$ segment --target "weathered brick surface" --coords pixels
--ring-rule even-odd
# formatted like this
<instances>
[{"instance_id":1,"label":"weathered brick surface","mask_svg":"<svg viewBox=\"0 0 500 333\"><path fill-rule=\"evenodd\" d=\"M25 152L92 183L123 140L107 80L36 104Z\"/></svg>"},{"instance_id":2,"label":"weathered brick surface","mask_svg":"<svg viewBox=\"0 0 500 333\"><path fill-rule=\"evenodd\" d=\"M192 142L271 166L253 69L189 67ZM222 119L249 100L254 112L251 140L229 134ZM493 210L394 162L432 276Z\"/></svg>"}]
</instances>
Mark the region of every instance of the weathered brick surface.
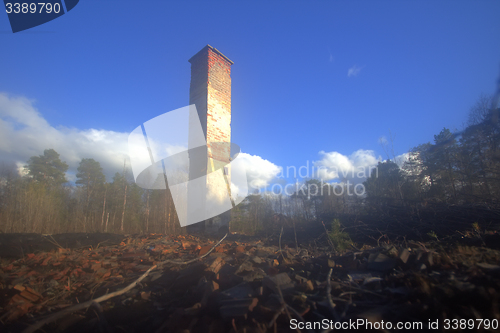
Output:
<instances>
[{"instance_id":1,"label":"weathered brick surface","mask_svg":"<svg viewBox=\"0 0 500 333\"><path fill-rule=\"evenodd\" d=\"M191 67L190 104L195 104L197 109L208 147L208 160L207 167L209 171L218 170L220 172L230 161L231 121L231 65L234 63L226 57L219 51L209 45L207 45L189 60ZM228 191L225 183L213 183L208 182L207 186L210 193L214 194L218 193L222 196L228 196ZM226 176L230 182L230 168L228 167L229 174ZM227 144L216 144L221 142Z\"/></svg>"},{"instance_id":2,"label":"weathered brick surface","mask_svg":"<svg viewBox=\"0 0 500 333\"><path fill-rule=\"evenodd\" d=\"M231 78L230 73L232 62L216 49L208 45L190 59L191 69L190 104L195 104L198 111L209 150L209 157L222 162L229 163L230 152L229 145L219 145L212 147L211 142L225 142L230 143L231 139Z\"/></svg>"}]
</instances>

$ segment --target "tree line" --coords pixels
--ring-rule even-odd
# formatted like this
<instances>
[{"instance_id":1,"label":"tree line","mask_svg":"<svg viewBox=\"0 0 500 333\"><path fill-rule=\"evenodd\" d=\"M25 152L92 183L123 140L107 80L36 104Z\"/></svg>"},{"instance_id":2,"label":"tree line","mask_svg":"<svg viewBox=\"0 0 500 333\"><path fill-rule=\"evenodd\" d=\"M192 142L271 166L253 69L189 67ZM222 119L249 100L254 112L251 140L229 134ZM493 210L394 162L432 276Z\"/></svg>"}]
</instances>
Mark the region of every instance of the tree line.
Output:
<instances>
[{"instance_id":1,"label":"tree line","mask_svg":"<svg viewBox=\"0 0 500 333\"><path fill-rule=\"evenodd\" d=\"M452 133L447 127L434 137L434 142L422 144L412 149L403 163L397 163L393 158L381 162L363 184L367 194L361 196L349 195L345 184L328 184L316 179L308 179L291 195L268 193L256 193L249 196L231 211L231 230L252 233L285 225L295 228L297 224L318 221L330 222L341 216L350 215L369 214L386 209L390 206L408 207L423 206L434 203L462 205L473 204L499 205L500 199L500 108L491 108L492 97L482 96L471 110L466 127L461 133ZM54 149L46 149L42 155L30 157L25 167L26 175L20 176L15 165L0 165L0 232L25 232L46 233L79 232L148 233L176 234L186 232L180 227L170 191L166 190L145 190L136 185L124 167L122 173L116 173L111 182L107 182L99 162L89 158L82 159L77 170L75 185L70 185L65 177L68 166ZM303 187L308 188L314 187L316 191L303 191Z\"/></svg>"},{"instance_id":2,"label":"tree line","mask_svg":"<svg viewBox=\"0 0 500 333\"><path fill-rule=\"evenodd\" d=\"M419 145L408 152L404 161L396 161L396 156L379 163L363 184L366 193L362 196L348 195L346 183L334 184L324 183L317 179L310 179L304 182L303 188L314 188L314 191L297 191L290 196L277 195L272 193L250 196L233 212L235 216L232 222L240 228L250 232L271 227L275 224L282 225L286 223L292 226L313 221L324 221L328 224L335 219L348 216L353 217L387 212L389 208L405 209L409 212L437 205L480 205L498 208L500 201L500 109L495 103L492 96L482 95L471 109L464 131L454 133L445 127L434 137L434 141ZM338 190L338 186L344 186L343 190Z\"/></svg>"},{"instance_id":3,"label":"tree line","mask_svg":"<svg viewBox=\"0 0 500 333\"><path fill-rule=\"evenodd\" d=\"M471 110L466 128L457 134L444 127L434 138L434 142L422 144L414 148L408 153L406 161L399 167L394 161L389 160L378 164L378 177L371 175L365 183L368 196L367 200L370 205L381 208L385 205L424 205L432 203L463 205L477 204L498 205L500 198L500 124L499 120L500 108L492 108L492 97L482 96Z\"/></svg>"},{"instance_id":4,"label":"tree line","mask_svg":"<svg viewBox=\"0 0 500 333\"><path fill-rule=\"evenodd\" d=\"M168 191L143 190L127 177L126 170L115 174L111 182L107 183L100 163L90 158L82 158L77 171L75 185L69 185L65 177L68 166L54 149L46 149L43 155L31 157L25 168L27 175L20 177L14 165L3 165L0 171L0 231L5 232L23 232L46 233L79 232L162 233L176 233L180 228L171 197Z\"/></svg>"}]
</instances>

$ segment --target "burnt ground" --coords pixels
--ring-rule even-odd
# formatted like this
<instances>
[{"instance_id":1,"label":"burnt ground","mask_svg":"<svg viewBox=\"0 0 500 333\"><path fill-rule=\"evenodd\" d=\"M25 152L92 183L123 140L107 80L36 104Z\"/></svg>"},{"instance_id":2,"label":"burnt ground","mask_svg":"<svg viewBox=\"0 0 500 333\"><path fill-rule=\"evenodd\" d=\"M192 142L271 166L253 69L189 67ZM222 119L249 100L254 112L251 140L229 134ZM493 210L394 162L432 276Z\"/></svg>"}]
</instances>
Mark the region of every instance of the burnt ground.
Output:
<instances>
[{"instance_id":1,"label":"burnt ground","mask_svg":"<svg viewBox=\"0 0 500 333\"><path fill-rule=\"evenodd\" d=\"M217 240L202 236L168 236L157 234L126 236L107 234L70 234L46 236L27 234L0 234L0 332L20 332L60 311L69 312L41 328L40 332L283 332L291 331L320 332L333 328L355 328L366 331L396 332L396 324L417 325L407 331L448 331L454 328L472 331L497 331L500 319L499 299L500 293L500 236L496 228L496 212L471 213L471 219L462 210L455 219L448 209L444 212L416 217L399 213L374 217L352 217L343 219L343 230L350 233L353 244L341 253L328 241L323 224L319 222L294 227L285 223L283 234L280 230L264 232L258 236L230 235L214 249ZM154 265L158 265L129 291L77 311L67 311L73 306L121 290L145 274ZM187 261L197 259L189 264L172 263L165 260Z\"/></svg>"},{"instance_id":2,"label":"burnt ground","mask_svg":"<svg viewBox=\"0 0 500 333\"><path fill-rule=\"evenodd\" d=\"M49 252L57 249L61 247L67 249L74 249L94 247L106 245L117 245L125 238L123 235L98 233L70 233L50 235L45 235L30 233L4 233L0 235L0 258L23 258L26 254L38 252Z\"/></svg>"}]
</instances>

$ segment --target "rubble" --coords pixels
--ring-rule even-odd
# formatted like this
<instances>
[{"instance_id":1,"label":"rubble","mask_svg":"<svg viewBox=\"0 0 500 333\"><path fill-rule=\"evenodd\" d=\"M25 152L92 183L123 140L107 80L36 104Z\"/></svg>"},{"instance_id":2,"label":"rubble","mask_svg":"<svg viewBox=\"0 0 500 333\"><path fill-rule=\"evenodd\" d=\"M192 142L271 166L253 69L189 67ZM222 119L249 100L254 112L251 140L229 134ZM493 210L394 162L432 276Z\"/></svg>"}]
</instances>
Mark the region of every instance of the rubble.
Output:
<instances>
[{"instance_id":1,"label":"rubble","mask_svg":"<svg viewBox=\"0 0 500 333\"><path fill-rule=\"evenodd\" d=\"M360 249L339 253L324 247L303 247L298 250L285 248L255 238L244 241L225 240L218 247L214 240L192 236L143 235L124 238L120 243L72 249L58 247L49 251L36 251L19 258L0 258L0 330L4 332L21 332L42 319L87 302L92 309L72 311L45 325L43 331L74 332L98 332L126 327L126 332L272 332L290 331L290 320L346 322L351 319L365 318L371 321L423 321L450 318L479 318L500 319L498 300L500 296L500 251L484 247L474 247L440 243L405 243L374 247L366 245ZM104 299L97 304L92 300Z\"/></svg>"}]
</instances>

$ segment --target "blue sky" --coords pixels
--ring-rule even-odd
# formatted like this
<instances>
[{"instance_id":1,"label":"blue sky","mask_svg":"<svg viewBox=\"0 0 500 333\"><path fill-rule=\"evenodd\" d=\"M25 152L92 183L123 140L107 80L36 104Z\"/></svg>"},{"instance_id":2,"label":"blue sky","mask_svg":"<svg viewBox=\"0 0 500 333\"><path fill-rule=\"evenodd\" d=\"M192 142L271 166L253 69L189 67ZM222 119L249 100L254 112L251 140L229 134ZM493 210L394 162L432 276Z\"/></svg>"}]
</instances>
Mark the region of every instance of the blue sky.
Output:
<instances>
[{"instance_id":1,"label":"blue sky","mask_svg":"<svg viewBox=\"0 0 500 333\"><path fill-rule=\"evenodd\" d=\"M278 166L301 166L307 163L327 166L366 165L386 156L378 140L392 132L395 153L399 155L422 143L429 142L443 127L460 130L467 119L468 112L482 93L493 94L500 67L499 19L500 1L218 1L141 1L83 0L70 12L57 19L26 31L12 34L6 14L0 14L0 131L0 161L26 162L30 156L42 154L45 148L54 148L70 165L70 170L75 170L81 158L92 157L101 162L108 175L120 170L126 150L126 136L138 125L158 115L187 105L189 101L190 57L207 44L214 46L232 60L232 140L247 154L248 162L263 172L260 185L270 184Z\"/></svg>"}]
</instances>

